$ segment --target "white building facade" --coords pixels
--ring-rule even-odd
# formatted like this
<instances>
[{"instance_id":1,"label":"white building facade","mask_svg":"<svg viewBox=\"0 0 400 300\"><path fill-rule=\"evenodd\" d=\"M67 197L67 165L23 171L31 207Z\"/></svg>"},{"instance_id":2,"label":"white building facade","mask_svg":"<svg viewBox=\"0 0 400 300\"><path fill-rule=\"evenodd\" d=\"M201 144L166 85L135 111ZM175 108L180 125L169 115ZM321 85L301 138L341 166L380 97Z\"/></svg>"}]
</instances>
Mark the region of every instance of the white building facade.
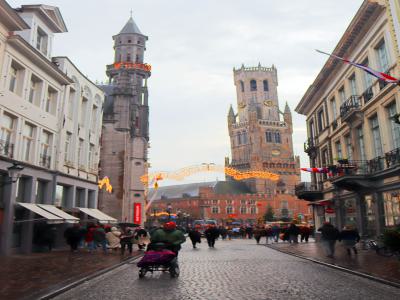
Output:
<instances>
[{"instance_id":1,"label":"white building facade","mask_svg":"<svg viewBox=\"0 0 400 300\"><path fill-rule=\"evenodd\" d=\"M26 5L14 10L5 1L0 0L0 173L0 197L1 253L6 255L15 252L28 253L35 249L37 240L36 233L50 228L39 205L52 205L81 218L80 211L75 207L97 208L99 145L100 131L102 119L103 92L80 72L67 57L52 57L54 34L68 31L58 8L44 5ZM19 179L10 177L10 169L14 166L19 166ZM61 233L65 228L61 220L54 230ZM32 206L36 211L25 209Z\"/></svg>"}]
</instances>

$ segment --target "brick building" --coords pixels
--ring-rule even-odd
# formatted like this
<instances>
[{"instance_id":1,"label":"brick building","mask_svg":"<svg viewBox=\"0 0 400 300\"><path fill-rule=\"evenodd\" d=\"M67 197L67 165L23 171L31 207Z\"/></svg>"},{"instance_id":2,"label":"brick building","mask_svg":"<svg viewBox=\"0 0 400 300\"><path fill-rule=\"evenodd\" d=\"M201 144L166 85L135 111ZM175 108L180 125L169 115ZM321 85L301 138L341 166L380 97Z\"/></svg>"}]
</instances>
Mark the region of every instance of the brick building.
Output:
<instances>
[{"instance_id":1,"label":"brick building","mask_svg":"<svg viewBox=\"0 0 400 300\"><path fill-rule=\"evenodd\" d=\"M188 214L190 220L201 219L214 219L221 223L225 223L227 220L232 219L244 223L254 223L266 213L268 205L272 207L276 217L280 217L297 218L299 214L309 216L309 208L306 201L299 201L293 194L276 194L272 196L262 193L253 194L250 190L243 182L233 181L218 181L214 182L195 183L180 185L176 185L161 187L156 190L150 190L149 200L156 194L155 198L148 213L148 217L154 220L153 214L161 212L166 212L169 205L171 208L171 213L177 213Z\"/></svg>"},{"instance_id":2,"label":"brick building","mask_svg":"<svg viewBox=\"0 0 400 300\"><path fill-rule=\"evenodd\" d=\"M299 157L294 155L293 151L292 134L293 133L291 112L286 102L284 112L280 112L277 90L278 83L277 70L274 66L270 67L262 67L259 63L258 67L243 67L233 70L237 96L237 115L231 106L227 117L231 147L231 160L226 158L226 165L242 171L255 170L265 170L279 175L281 180L275 181L260 179L249 179L245 181L252 193L265 193L272 195L279 193L293 193L295 185L300 181Z\"/></svg>"}]
</instances>

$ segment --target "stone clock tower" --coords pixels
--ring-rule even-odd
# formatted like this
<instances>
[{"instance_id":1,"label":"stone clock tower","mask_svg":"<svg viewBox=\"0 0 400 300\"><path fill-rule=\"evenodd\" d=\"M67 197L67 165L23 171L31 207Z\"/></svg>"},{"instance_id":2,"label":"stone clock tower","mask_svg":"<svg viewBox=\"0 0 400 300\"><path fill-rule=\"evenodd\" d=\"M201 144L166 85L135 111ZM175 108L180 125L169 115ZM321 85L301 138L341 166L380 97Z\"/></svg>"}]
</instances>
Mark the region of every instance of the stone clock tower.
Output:
<instances>
[{"instance_id":1,"label":"stone clock tower","mask_svg":"<svg viewBox=\"0 0 400 300\"><path fill-rule=\"evenodd\" d=\"M254 193L281 194L294 193L294 187L300 180L299 157L293 155L292 130L292 117L289 107L286 102L284 112L280 112L277 91L278 82L277 70L274 66L270 68L259 65L255 67L247 67L243 66L239 69L233 70L237 96L237 115L231 105L228 115L228 124L231 147L231 161L226 158L226 165L242 171L253 170L264 170L280 175L280 180L276 182L262 179L250 179L245 182Z\"/></svg>"},{"instance_id":2,"label":"stone clock tower","mask_svg":"<svg viewBox=\"0 0 400 300\"><path fill-rule=\"evenodd\" d=\"M112 195L100 190L99 197L99 209L123 222L143 223L145 216L145 188L140 180L141 176L147 174L147 155L149 136L149 114L147 80L150 76L151 66L144 63L144 54L148 38L142 33L131 17L119 33L113 37L114 43L114 62L107 66L106 73L109 78L109 84L100 86L106 93L103 116L103 123L101 144L100 177L108 176L113 188Z\"/></svg>"}]
</instances>

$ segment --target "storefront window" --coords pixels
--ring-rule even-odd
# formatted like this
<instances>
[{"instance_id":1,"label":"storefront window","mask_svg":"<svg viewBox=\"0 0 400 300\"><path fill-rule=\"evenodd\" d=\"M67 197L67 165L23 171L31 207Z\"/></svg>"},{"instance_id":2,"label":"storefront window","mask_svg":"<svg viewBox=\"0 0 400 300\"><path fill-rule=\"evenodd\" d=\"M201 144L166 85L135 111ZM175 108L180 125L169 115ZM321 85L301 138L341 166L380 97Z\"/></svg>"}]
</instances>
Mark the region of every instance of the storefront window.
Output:
<instances>
[{"instance_id":1,"label":"storefront window","mask_svg":"<svg viewBox=\"0 0 400 300\"><path fill-rule=\"evenodd\" d=\"M385 225L388 226L392 226L396 225L400 223L400 190L395 190L397 191L384 192L383 195L384 201L385 221Z\"/></svg>"},{"instance_id":2,"label":"storefront window","mask_svg":"<svg viewBox=\"0 0 400 300\"><path fill-rule=\"evenodd\" d=\"M374 207L375 205L375 201L372 195L366 195L364 199L365 210L366 224L366 231L368 235L368 236L372 236L376 235L376 220Z\"/></svg>"},{"instance_id":3,"label":"storefront window","mask_svg":"<svg viewBox=\"0 0 400 300\"><path fill-rule=\"evenodd\" d=\"M354 199L346 199L344 202L345 221L345 225L350 225L357 226L356 213L356 200Z\"/></svg>"}]
</instances>

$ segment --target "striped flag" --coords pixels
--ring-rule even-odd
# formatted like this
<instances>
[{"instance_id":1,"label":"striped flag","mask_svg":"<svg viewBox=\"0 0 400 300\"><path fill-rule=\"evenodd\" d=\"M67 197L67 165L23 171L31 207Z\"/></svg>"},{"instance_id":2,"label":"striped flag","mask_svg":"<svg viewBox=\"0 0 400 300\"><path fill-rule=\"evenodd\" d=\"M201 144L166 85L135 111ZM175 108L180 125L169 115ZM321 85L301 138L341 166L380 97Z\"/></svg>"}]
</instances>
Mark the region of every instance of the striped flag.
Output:
<instances>
[{"instance_id":1,"label":"striped flag","mask_svg":"<svg viewBox=\"0 0 400 300\"><path fill-rule=\"evenodd\" d=\"M302 172L303 171L314 173L327 173L329 172L328 168L318 168L314 167L316 168L301 168Z\"/></svg>"},{"instance_id":2,"label":"striped flag","mask_svg":"<svg viewBox=\"0 0 400 300\"><path fill-rule=\"evenodd\" d=\"M317 52L330 56L343 61L347 63L363 70L369 74L379 79L388 83L400 84L400 80L389 75L385 73L374 70L366 66L353 62L335 55L324 52L316 49Z\"/></svg>"}]
</instances>

